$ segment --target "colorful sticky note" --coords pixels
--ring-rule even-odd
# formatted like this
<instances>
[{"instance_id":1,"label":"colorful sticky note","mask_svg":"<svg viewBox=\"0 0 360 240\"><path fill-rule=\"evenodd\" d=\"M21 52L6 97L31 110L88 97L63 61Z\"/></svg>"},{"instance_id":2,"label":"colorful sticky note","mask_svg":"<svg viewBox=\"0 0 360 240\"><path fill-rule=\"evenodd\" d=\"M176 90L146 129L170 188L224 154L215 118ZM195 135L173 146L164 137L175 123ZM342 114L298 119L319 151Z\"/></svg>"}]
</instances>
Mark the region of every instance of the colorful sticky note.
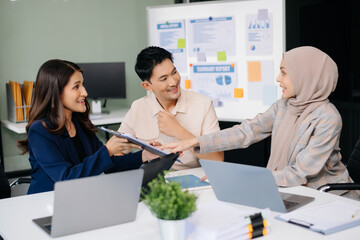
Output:
<instances>
[{"instance_id":1,"label":"colorful sticky note","mask_svg":"<svg viewBox=\"0 0 360 240\"><path fill-rule=\"evenodd\" d=\"M269 18L268 9L259 9L258 12L257 19L260 20L267 20Z\"/></svg>"},{"instance_id":2,"label":"colorful sticky note","mask_svg":"<svg viewBox=\"0 0 360 240\"><path fill-rule=\"evenodd\" d=\"M277 86L273 85L264 85L263 88L263 95L262 99L263 105L269 106L277 100Z\"/></svg>"},{"instance_id":3,"label":"colorful sticky note","mask_svg":"<svg viewBox=\"0 0 360 240\"><path fill-rule=\"evenodd\" d=\"M243 88L234 88L234 98L242 98L243 96Z\"/></svg>"},{"instance_id":4,"label":"colorful sticky note","mask_svg":"<svg viewBox=\"0 0 360 240\"><path fill-rule=\"evenodd\" d=\"M221 52L217 52L217 60L220 61L226 61L226 52L224 51L219 51Z\"/></svg>"},{"instance_id":5,"label":"colorful sticky note","mask_svg":"<svg viewBox=\"0 0 360 240\"><path fill-rule=\"evenodd\" d=\"M185 48L185 39L178 39L177 47L180 48Z\"/></svg>"},{"instance_id":6,"label":"colorful sticky note","mask_svg":"<svg viewBox=\"0 0 360 240\"><path fill-rule=\"evenodd\" d=\"M251 61L253 62L248 62L248 81L251 82L258 82L262 80L261 77L261 62L259 61Z\"/></svg>"},{"instance_id":7,"label":"colorful sticky note","mask_svg":"<svg viewBox=\"0 0 360 240\"><path fill-rule=\"evenodd\" d=\"M187 79L184 81L185 85L185 89L190 89L191 87L191 81L188 79Z\"/></svg>"},{"instance_id":8,"label":"colorful sticky note","mask_svg":"<svg viewBox=\"0 0 360 240\"><path fill-rule=\"evenodd\" d=\"M197 55L197 61L200 62L206 62L206 56L205 52L198 52Z\"/></svg>"}]
</instances>

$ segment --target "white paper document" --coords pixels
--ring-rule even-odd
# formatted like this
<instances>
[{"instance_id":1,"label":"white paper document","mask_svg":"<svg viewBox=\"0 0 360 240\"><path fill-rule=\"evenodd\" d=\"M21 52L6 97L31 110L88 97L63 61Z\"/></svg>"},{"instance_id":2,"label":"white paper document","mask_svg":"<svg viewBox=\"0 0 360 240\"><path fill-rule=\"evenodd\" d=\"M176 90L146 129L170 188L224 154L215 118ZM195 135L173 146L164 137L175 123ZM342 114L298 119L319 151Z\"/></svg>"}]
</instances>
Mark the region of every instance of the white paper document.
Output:
<instances>
[{"instance_id":1,"label":"white paper document","mask_svg":"<svg viewBox=\"0 0 360 240\"><path fill-rule=\"evenodd\" d=\"M295 211L277 216L278 219L294 224L304 227L308 228L313 231L322 233L323 234L330 234L341 230L360 225L360 207L346 202L340 201L335 201L329 203L312 208L300 210Z\"/></svg>"}]
</instances>

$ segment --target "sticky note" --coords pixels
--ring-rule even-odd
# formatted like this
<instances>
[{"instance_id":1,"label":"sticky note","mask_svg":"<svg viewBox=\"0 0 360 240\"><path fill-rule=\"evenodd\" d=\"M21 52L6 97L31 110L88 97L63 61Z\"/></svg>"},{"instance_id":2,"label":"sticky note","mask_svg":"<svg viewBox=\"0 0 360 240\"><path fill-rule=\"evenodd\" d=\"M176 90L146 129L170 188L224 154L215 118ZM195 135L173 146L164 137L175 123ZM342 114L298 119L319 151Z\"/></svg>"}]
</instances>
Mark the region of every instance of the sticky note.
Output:
<instances>
[{"instance_id":1,"label":"sticky note","mask_svg":"<svg viewBox=\"0 0 360 240\"><path fill-rule=\"evenodd\" d=\"M191 87L191 80L187 79L183 82L185 82L185 89L190 89Z\"/></svg>"},{"instance_id":2,"label":"sticky note","mask_svg":"<svg viewBox=\"0 0 360 240\"><path fill-rule=\"evenodd\" d=\"M221 52L217 52L217 60L220 61L226 61L226 52L224 51L219 51Z\"/></svg>"},{"instance_id":3,"label":"sticky note","mask_svg":"<svg viewBox=\"0 0 360 240\"><path fill-rule=\"evenodd\" d=\"M263 105L269 106L277 100L277 86L273 85L264 85L263 88L263 94L262 99Z\"/></svg>"},{"instance_id":4,"label":"sticky note","mask_svg":"<svg viewBox=\"0 0 360 240\"><path fill-rule=\"evenodd\" d=\"M234 98L242 98L243 96L243 88L234 88Z\"/></svg>"},{"instance_id":5,"label":"sticky note","mask_svg":"<svg viewBox=\"0 0 360 240\"><path fill-rule=\"evenodd\" d=\"M213 99L213 105L215 108L222 107L223 106L223 102L218 99Z\"/></svg>"},{"instance_id":6,"label":"sticky note","mask_svg":"<svg viewBox=\"0 0 360 240\"><path fill-rule=\"evenodd\" d=\"M251 61L253 62L248 62L248 81L251 82L260 82L261 80L261 62L259 61Z\"/></svg>"},{"instance_id":7,"label":"sticky note","mask_svg":"<svg viewBox=\"0 0 360 240\"><path fill-rule=\"evenodd\" d=\"M206 62L206 56L205 52L198 52L197 55L197 61L200 62Z\"/></svg>"},{"instance_id":8,"label":"sticky note","mask_svg":"<svg viewBox=\"0 0 360 240\"><path fill-rule=\"evenodd\" d=\"M260 20L267 20L269 18L268 13L268 9L259 9L258 12L257 19Z\"/></svg>"},{"instance_id":9,"label":"sticky note","mask_svg":"<svg viewBox=\"0 0 360 240\"><path fill-rule=\"evenodd\" d=\"M263 92L262 82L250 82L248 83L247 94L247 100L254 101L262 101L263 97Z\"/></svg>"},{"instance_id":10,"label":"sticky note","mask_svg":"<svg viewBox=\"0 0 360 240\"><path fill-rule=\"evenodd\" d=\"M185 39L178 39L178 42L177 47L180 48L185 48Z\"/></svg>"}]
</instances>

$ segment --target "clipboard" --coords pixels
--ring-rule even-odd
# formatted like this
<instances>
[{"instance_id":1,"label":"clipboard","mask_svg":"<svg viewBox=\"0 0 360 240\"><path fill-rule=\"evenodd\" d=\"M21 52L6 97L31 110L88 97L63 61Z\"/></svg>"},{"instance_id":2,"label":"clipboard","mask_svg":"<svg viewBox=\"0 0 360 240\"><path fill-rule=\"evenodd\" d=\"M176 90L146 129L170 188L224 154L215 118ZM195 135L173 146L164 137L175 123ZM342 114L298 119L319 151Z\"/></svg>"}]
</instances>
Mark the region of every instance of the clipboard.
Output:
<instances>
[{"instance_id":1,"label":"clipboard","mask_svg":"<svg viewBox=\"0 0 360 240\"><path fill-rule=\"evenodd\" d=\"M274 218L303 227L307 228L310 230L326 235L340 231L346 229L360 225L360 207L350 203L343 201L336 201L311 208L303 209L280 215Z\"/></svg>"},{"instance_id":2,"label":"clipboard","mask_svg":"<svg viewBox=\"0 0 360 240\"><path fill-rule=\"evenodd\" d=\"M138 139L137 139L130 134L126 133L122 133L103 127L98 127L98 129L109 133L119 137L122 138L126 139L130 142L140 146L144 149L152 153L161 157L168 155L169 154L165 152Z\"/></svg>"}]
</instances>

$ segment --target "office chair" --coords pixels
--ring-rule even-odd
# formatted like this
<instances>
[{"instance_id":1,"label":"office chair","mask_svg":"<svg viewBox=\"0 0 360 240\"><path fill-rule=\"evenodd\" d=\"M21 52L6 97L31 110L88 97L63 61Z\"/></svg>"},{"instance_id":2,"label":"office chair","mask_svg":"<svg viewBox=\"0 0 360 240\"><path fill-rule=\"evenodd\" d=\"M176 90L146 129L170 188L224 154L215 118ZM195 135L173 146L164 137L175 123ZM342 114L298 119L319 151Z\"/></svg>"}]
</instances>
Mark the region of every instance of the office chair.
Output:
<instances>
[{"instance_id":1,"label":"office chair","mask_svg":"<svg viewBox=\"0 0 360 240\"><path fill-rule=\"evenodd\" d=\"M1 164L0 165L0 199L7 198L11 196L11 191L10 187L9 182L3 168Z\"/></svg>"},{"instance_id":2,"label":"office chair","mask_svg":"<svg viewBox=\"0 0 360 240\"><path fill-rule=\"evenodd\" d=\"M319 187L318 190L324 192L326 192L334 190L360 190L360 138L359 138L354 148L348 161L347 168L348 171L351 178L353 179L354 183L329 183Z\"/></svg>"},{"instance_id":3,"label":"office chair","mask_svg":"<svg viewBox=\"0 0 360 240\"><path fill-rule=\"evenodd\" d=\"M22 195L25 188L15 188L15 186L22 184L30 184L31 182L31 178L26 177L22 177L18 178L9 184L9 181L5 173L3 168L0 163L0 199L7 198L11 197L12 195L14 196L18 196L19 193L22 193L19 195Z\"/></svg>"}]
</instances>

